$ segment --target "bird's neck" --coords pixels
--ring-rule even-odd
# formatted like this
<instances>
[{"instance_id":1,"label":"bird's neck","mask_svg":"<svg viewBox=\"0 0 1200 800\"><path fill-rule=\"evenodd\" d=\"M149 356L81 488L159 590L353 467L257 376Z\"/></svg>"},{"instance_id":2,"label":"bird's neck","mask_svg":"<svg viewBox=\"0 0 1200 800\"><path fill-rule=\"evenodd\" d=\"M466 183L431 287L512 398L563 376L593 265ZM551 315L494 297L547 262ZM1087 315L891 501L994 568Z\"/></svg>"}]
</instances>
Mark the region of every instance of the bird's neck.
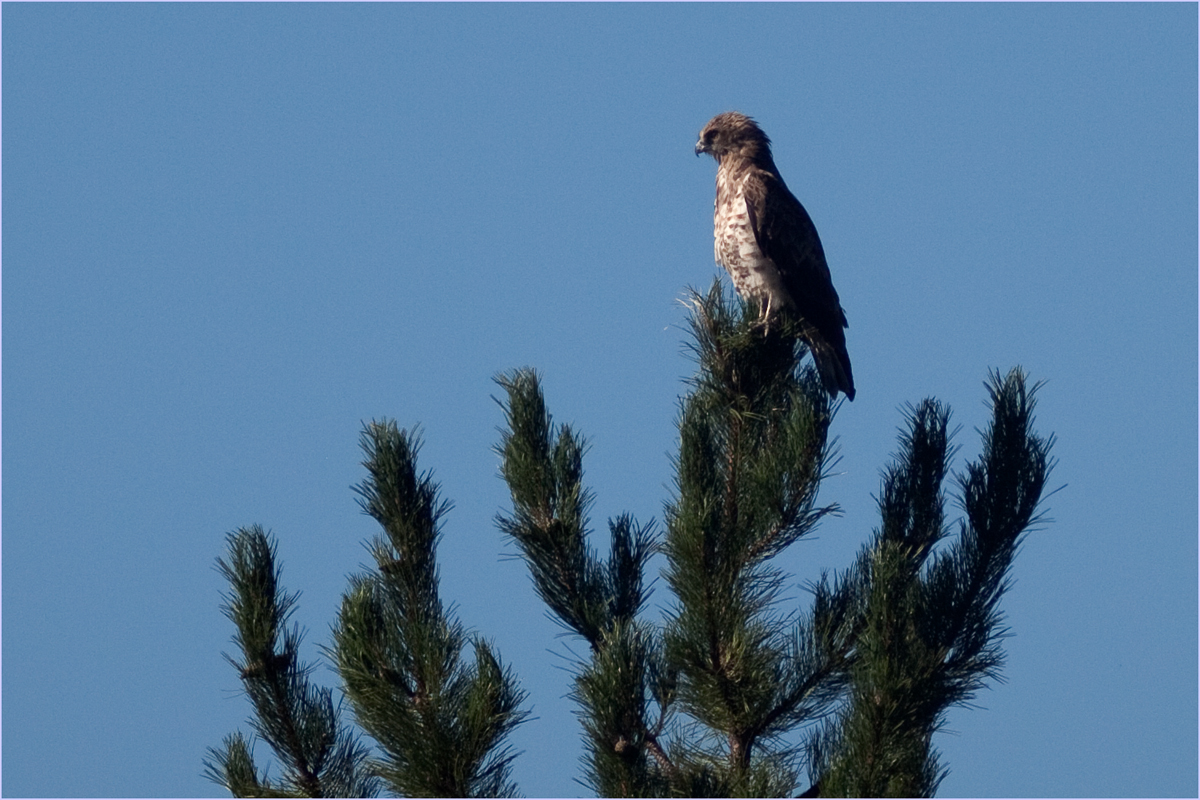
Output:
<instances>
[{"instance_id":1,"label":"bird's neck","mask_svg":"<svg viewBox=\"0 0 1200 800\"><path fill-rule=\"evenodd\" d=\"M718 170L718 177L719 181L723 178L727 184L738 184L749 172L757 170L766 172L776 177L780 177L777 169L769 152L758 152L749 158L745 153L733 154L728 155L721 159Z\"/></svg>"}]
</instances>

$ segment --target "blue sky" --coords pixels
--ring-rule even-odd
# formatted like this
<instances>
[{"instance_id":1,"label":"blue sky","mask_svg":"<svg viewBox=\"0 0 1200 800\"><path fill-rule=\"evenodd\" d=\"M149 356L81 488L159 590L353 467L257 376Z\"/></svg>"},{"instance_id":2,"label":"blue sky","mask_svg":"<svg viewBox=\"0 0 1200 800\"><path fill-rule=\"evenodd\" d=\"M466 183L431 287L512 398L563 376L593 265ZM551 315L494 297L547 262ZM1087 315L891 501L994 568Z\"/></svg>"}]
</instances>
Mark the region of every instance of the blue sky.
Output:
<instances>
[{"instance_id":1,"label":"blue sky","mask_svg":"<svg viewBox=\"0 0 1200 800\"><path fill-rule=\"evenodd\" d=\"M1007 598L1007 678L952 715L937 743L950 770L942 796L1196 796L1197 774L1197 10L1196 5L565 5L13 4L3 4L3 788L5 795L194 796L220 792L200 776L205 749L243 724L249 710L221 653L233 649L214 563L229 529L260 522L278 535L287 587L298 590L308 658L317 660L347 577L368 559L361 543L375 533L349 487L360 480L359 425L381 416L424 427L423 460L453 502L440 551L443 595L468 626L490 637L531 695L514 775L526 796L578 796L578 727L568 700L572 643L545 614L492 519L508 502L492 449L501 420L492 375L525 364L540 369L552 412L590 437L586 476L597 497L593 528L622 511L659 520L668 491L677 401L691 366L683 352L683 290L712 281L713 162L692 155L697 130L716 112L737 109L755 116L775 142L777 165L818 226L847 315L858 397L834 421L842 458L820 497L845 509L784 557L795 586L847 563L877 523L873 499L906 404L933 395L953 406L961 462L977 454L987 370L1022 365L1040 381L1039 429L1058 436L1049 525L1027 538Z\"/></svg>"}]
</instances>

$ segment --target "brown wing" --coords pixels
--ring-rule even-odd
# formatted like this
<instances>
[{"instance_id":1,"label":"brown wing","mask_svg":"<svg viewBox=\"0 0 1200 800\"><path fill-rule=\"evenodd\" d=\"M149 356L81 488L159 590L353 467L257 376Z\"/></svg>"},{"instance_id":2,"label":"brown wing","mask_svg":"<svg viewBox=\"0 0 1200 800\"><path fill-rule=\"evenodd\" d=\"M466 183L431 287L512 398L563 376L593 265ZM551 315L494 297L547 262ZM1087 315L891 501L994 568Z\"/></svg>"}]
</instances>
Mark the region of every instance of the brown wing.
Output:
<instances>
[{"instance_id":1,"label":"brown wing","mask_svg":"<svg viewBox=\"0 0 1200 800\"><path fill-rule=\"evenodd\" d=\"M798 313L823 341L812 341L814 356L827 385L843 391L851 400L854 396L853 380L844 331L848 324L833 283L817 231L807 212L778 176L764 170L757 170L743 185L752 229L760 251L774 263Z\"/></svg>"}]
</instances>

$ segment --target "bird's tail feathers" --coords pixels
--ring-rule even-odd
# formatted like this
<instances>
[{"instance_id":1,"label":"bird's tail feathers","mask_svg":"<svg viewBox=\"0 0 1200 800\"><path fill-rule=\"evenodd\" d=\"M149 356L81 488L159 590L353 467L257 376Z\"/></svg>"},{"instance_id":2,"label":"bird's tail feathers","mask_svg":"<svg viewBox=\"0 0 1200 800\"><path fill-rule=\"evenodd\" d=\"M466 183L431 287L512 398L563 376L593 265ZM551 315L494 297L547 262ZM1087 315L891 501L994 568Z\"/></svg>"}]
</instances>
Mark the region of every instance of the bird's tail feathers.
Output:
<instances>
[{"instance_id":1,"label":"bird's tail feathers","mask_svg":"<svg viewBox=\"0 0 1200 800\"><path fill-rule=\"evenodd\" d=\"M838 351L826 341L810 336L808 343L819 375L826 390L832 397L840 391L852 402L856 396L848 353Z\"/></svg>"}]
</instances>

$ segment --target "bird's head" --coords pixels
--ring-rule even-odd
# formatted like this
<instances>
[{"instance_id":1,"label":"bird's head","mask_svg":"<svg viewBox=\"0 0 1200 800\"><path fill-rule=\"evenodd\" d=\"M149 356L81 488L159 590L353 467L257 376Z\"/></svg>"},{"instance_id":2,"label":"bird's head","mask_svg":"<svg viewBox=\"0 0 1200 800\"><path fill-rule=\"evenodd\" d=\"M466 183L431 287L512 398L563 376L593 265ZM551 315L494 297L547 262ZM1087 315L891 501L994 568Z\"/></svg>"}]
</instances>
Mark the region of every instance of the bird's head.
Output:
<instances>
[{"instance_id":1,"label":"bird's head","mask_svg":"<svg viewBox=\"0 0 1200 800\"><path fill-rule=\"evenodd\" d=\"M706 152L720 163L724 157L731 155L754 161L771 160L770 140L752 118L737 112L724 112L713 117L702 130L695 148L696 156Z\"/></svg>"}]
</instances>

